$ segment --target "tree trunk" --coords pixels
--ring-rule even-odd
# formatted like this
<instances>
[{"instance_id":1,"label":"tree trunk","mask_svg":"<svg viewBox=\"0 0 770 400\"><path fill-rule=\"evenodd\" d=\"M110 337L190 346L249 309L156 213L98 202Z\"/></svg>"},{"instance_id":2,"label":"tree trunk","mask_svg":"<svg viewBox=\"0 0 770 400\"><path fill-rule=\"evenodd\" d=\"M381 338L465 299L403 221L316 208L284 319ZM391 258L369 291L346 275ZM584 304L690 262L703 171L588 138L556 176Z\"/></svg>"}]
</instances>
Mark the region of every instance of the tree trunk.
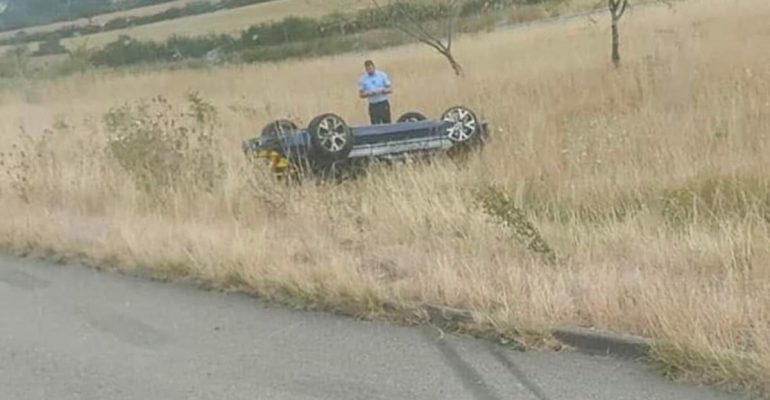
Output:
<instances>
[{"instance_id":1,"label":"tree trunk","mask_svg":"<svg viewBox=\"0 0 770 400\"><path fill-rule=\"evenodd\" d=\"M613 17L612 24L612 60L615 67L620 67L619 41L618 20Z\"/></svg>"},{"instance_id":2,"label":"tree trunk","mask_svg":"<svg viewBox=\"0 0 770 400\"><path fill-rule=\"evenodd\" d=\"M463 72L463 69L461 65L456 61L451 52L452 51L442 51L441 53L443 54L450 64L454 71L456 75L457 76L461 76Z\"/></svg>"}]
</instances>

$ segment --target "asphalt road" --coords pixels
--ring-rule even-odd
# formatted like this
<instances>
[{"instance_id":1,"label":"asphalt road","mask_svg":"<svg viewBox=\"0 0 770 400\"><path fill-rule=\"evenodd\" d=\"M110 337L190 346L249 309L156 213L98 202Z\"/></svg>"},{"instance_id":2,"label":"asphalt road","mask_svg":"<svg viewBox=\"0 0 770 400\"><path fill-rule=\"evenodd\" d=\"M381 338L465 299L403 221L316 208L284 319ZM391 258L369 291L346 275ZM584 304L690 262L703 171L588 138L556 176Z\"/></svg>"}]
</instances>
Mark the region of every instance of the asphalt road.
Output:
<instances>
[{"instance_id":1,"label":"asphalt road","mask_svg":"<svg viewBox=\"0 0 770 400\"><path fill-rule=\"evenodd\" d=\"M205 292L186 285L154 282L75 266L60 266L0 256L0 400L71 399L292 399L388 399L474 399L487 400L518 399L699 400L735 398L714 391L667 382L637 363L574 353L550 354L514 352L477 340L453 337L440 338L435 330L361 321L319 313L298 312L268 305L243 295Z\"/></svg>"}]
</instances>

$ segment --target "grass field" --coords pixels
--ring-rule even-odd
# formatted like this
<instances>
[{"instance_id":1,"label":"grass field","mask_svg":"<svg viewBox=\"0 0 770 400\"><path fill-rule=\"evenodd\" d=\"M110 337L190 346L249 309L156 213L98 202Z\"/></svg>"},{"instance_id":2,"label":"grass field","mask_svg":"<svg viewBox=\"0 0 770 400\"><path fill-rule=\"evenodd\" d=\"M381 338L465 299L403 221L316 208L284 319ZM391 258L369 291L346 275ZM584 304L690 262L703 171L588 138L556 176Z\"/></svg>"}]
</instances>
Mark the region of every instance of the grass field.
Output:
<instances>
[{"instance_id":1,"label":"grass field","mask_svg":"<svg viewBox=\"0 0 770 400\"><path fill-rule=\"evenodd\" d=\"M162 276L191 277L216 287L245 290L284 301L375 316L383 312L382 303L432 303L471 309L478 319L471 331L489 329L514 337L528 336L532 345L552 324L577 323L644 335L665 341L653 357L666 373L692 381L770 391L770 108L770 53L759 51L770 39L770 3L763 0L692 0L674 5L631 9L621 24L623 67L615 71L609 61L609 25L605 17L593 23L585 19L463 37L456 42L456 55L468 73L458 80L437 53L420 45L294 62L200 70L92 73L0 93L0 148L5 154L0 171L0 243L15 250L43 249L63 259L86 257L127 270L144 269ZM394 114L417 109L434 117L455 103L470 105L494 126L494 145L462 165L447 161L374 169L369 177L339 185L282 186L246 163L238 146L273 118L291 116L302 125L318 114L332 110L353 123L366 123L366 107L356 96L355 81L367 56L389 72L395 84ZM187 91L197 91L220 113L210 156L221 157L225 175L212 193L190 184L173 187L161 203L141 189L106 148L108 133L103 118L109 108L163 94L174 107L182 108ZM506 191L556 252L558 261L551 265L519 243L511 232L490 217L506 210L484 211L475 192L494 185ZM50 138L19 156L20 127L34 138ZM174 114L178 124L194 124Z\"/></svg>"},{"instance_id":2,"label":"grass field","mask_svg":"<svg viewBox=\"0 0 770 400\"><path fill-rule=\"evenodd\" d=\"M371 0L275 0L270 2L182 18L129 28L62 40L62 44L71 49L84 41L89 47L99 47L115 40L121 35L125 34L139 40L152 40L161 41L173 35L190 36L213 34L239 34L242 30L259 23L281 19L288 16L320 17L336 11L344 12L353 11L371 6Z\"/></svg>"},{"instance_id":3,"label":"grass field","mask_svg":"<svg viewBox=\"0 0 770 400\"><path fill-rule=\"evenodd\" d=\"M108 13L95 16L90 20L87 18L81 18L76 20L59 22L51 24L29 27L10 31L0 32L0 39L11 37L21 31L27 32L29 34L39 32L47 32L69 26L85 26L91 24L97 24L102 25L116 18L134 16L144 16L159 13L173 7L181 7L199 0L178 0L172 2L111 13Z\"/></svg>"}]
</instances>

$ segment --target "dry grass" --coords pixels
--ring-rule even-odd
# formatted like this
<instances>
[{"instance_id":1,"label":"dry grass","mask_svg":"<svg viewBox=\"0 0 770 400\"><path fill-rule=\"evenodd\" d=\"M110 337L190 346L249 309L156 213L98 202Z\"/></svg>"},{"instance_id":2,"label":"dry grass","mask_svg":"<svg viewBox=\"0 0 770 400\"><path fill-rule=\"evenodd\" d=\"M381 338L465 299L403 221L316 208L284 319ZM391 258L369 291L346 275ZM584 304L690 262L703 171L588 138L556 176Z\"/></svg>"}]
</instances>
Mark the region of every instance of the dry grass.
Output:
<instances>
[{"instance_id":1,"label":"dry grass","mask_svg":"<svg viewBox=\"0 0 770 400\"><path fill-rule=\"evenodd\" d=\"M622 24L624 67L615 72L610 65L607 20L594 25L586 20L466 37L457 42L457 53L469 76L455 80L445 62L428 49L416 46L313 60L209 70L158 71L141 74L89 74L0 96L0 148L16 142L19 125L34 135L55 124L50 152L26 168L6 163L10 176L1 176L0 242L15 248L48 248L65 255L80 254L127 268L147 268L159 274L190 276L222 287L245 288L262 294L373 313L385 299L403 304L428 302L473 309L481 326L509 333L569 322L626 331L665 340L656 359L671 372L695 381L736 384L767 391L770 380L770 143L770 53L758 51L770 38L770 4L763 0L693 0L674 7L635 9ZM282 187L247 166L240 152L239 140L255 135L269 119L289 115L304 123L321 112L336 111L353 123L365 123L365 107L354 94L362 58L371 56L390 72L395 81L394 113L418 109L434 116L455 102L470 105L493 124L495 145L463 166L444 161L427 166L412 165L374 171L370 177L338 186ZM176 191L165 205L153 206L100 148L106 138L100 118L111 106L163 94L177 104L187 90L197 90L220 110L223 123L219 129L228 175L216 193ZM548 266L518 243L481 210L473 192L490 184L505 187L558 254L559 263Z\"/></svg>"},{"instance_id":2,"label":"dry grass","mask_svg":"<svg viewBox=\"0 0 770 400\"><path fill-rule=\"evenodd\" d=\"M238 34L243 30L253 25L274 20L279 20L287 16L318 17L337 11L344 12L365 8L371 6L371 1L367 0L275 0L270 2L171 20L129 28L62 40L62 44L69 48L73 48L83 43L90 47L100 47L115 40L121 35L128 35L139 40L151 40L162 41L173 35L190 36L212 34Z\"/></svg>"},{"instance_id":3,"label":"dry grass","mask_svg":"<svg viewBox=\"0 0 770 400\"><path fill-rule=\"evenodd\" d=\"M92 24L97 24L102 25L114 19L124 17L133 17L150 15L162 12L173 7L182 7L199 0L178 0L172 2L111 13L102 14L92 17L90 22L88 18L82 18L71 21L64 21L55 23L24 28L10 31L0 32L0 39L4 39L13 36L19 32L23 31L29 34L34 33L51 31L69 26L86 26Z\"/></svg>"}]
</instances>

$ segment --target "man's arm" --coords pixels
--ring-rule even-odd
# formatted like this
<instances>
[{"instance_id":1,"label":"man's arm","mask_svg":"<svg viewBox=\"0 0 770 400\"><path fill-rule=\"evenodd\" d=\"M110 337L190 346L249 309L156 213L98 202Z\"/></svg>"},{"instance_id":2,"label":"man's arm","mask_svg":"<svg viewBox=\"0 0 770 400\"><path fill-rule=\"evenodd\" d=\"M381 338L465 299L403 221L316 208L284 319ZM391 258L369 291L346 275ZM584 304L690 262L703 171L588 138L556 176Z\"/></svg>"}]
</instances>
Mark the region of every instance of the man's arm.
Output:
<instances>
[{"instance_id":1,"label":"man's arm","mask_svg":"<svg viewBox=\"0 0 770 400\"><path fill-rule=\"evenodd\" d=\"M384 93L391 93L390 89L386 88L382 88L384 89L376 89L368 91L367 91L363 89L359 89L359 94L360 98L366 98L378 95Z\"/></svg>"},{"instance_id":2,"label":"man's arm","mask_svg":"<svg viewBox=\"0 0 770 400\"><path fill-rule=\"evenodd\" d=\"M359 88L359 94L360 98L366 98L374 96L378 94L379 90L372 90L368 91L363 88Z\"/></svg>"},{"instance_id":3,"label":"man's arm","mask_svg":"<svg viewBox=\"0 0 770 400\"><path fill-rule=\"evenodd\" d=\"M369 93L365 90L365 85L362 79L359 79L358 86L359 96L360 98L364 98L369 97Z\"/></svg>"},{"instance_id":4,"label":"man's arm","mask_svg":"<svg viewBox=\"0 0 770 400\"><path fill-rule=\"evenodd\" d=\"M391 82L389 77L387 74L383 72L384 82L384 88L381 93L387 94L391 94L393 91Z\"/></svg>"}]
</instances>

